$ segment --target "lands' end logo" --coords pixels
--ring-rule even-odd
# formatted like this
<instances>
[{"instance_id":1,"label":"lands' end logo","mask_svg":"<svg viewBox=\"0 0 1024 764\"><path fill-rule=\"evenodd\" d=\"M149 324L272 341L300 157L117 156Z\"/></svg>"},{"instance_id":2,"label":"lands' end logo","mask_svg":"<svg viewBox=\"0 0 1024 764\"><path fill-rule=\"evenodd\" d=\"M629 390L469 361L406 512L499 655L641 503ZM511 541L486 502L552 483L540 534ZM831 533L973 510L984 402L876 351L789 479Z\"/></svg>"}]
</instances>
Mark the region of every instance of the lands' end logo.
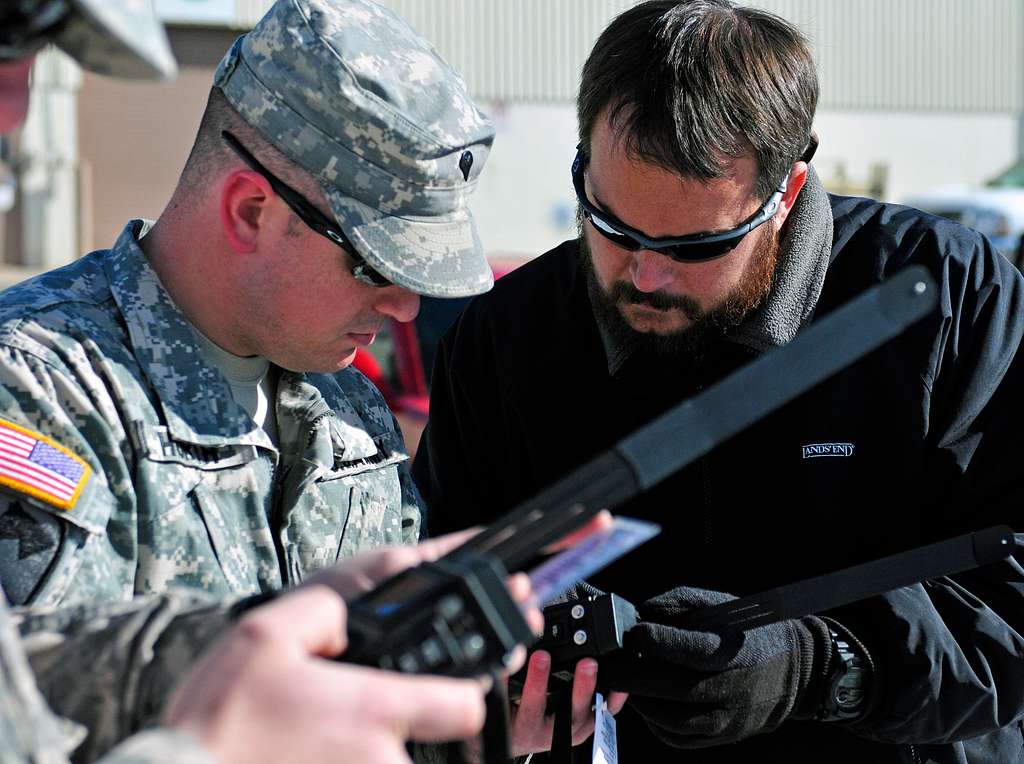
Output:
<instances>
[{"instance_id":1,"label":"lands' end logo","mask_svg":"<svg viewBox=\"0 0 1024 764\"><path fill-rule=\"evenodd\" d=\"M809 444L802 446L802 454L804 459L822 457L849 457L853 455L855 447L853 443L819 443L815 444Z\"/></svg>"}]
</instances>

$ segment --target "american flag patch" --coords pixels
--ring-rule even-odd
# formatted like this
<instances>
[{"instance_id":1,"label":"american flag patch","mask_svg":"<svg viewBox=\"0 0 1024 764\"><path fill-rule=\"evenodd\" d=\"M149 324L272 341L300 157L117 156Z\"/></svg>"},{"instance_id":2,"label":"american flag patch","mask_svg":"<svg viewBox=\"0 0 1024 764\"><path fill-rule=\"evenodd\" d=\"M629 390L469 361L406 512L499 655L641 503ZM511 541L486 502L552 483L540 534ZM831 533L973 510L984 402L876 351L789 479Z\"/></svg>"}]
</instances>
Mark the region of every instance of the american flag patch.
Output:
<instances>
[{"instance_id":1,"label":"american flag patch","mask_svg":"<svg viewBox=\"0 0 1024 764\"><path fill-rule=\"evenodd\" d=\"M86 462L59 444L47 437L6 421L0 419L0 484L16 491L27 494L61 509L68 510L74 506L89 477L90 469Z\"/></svg>"}]
</instances>

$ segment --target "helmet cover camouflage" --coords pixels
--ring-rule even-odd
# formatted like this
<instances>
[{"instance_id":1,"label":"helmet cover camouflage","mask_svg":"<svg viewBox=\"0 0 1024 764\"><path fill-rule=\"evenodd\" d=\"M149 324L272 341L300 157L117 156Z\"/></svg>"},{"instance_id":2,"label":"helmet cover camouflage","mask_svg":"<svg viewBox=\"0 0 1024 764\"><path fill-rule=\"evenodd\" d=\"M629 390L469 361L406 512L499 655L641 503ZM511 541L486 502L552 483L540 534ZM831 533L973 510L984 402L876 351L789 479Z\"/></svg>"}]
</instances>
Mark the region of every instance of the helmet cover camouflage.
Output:
<instances>
[{"instance_id":1,"label":"helmet cover camouflage","mask_svg":"<svg viewBox=\"0 0 1024 764\"><path fill-rule=\"evenodd\" d=\"M443 297L467 296L487 291L494 282L467 201L489 152L495 131L473 102L461 77L441 58L432 45L393 12L366 0L278 0L252 31L237 40L221 62L214 81L241 116L283 154L317 178L342 229L367 262L394 283L421 294Z\"/></svg>"}]
</instances>

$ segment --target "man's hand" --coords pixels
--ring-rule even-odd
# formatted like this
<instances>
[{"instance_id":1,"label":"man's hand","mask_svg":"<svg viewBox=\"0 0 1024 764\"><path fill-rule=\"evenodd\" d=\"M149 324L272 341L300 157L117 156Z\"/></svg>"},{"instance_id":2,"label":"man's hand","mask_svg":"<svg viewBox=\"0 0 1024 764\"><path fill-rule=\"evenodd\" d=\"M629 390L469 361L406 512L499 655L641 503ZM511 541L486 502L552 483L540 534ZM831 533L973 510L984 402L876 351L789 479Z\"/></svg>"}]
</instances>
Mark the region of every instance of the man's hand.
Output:
<instances>
[{"instance_id":1,"label":"man's hand","mask_svg":"<svg viewBox=\"0 0 1024 764\"><path fill-rule=\"evenodd\" d=\"M818 696L831 653L831 639L826 622L814 617L786 621L728 635L682 629L669 625L689 609L711 606L732 599L732 595L682 586L647 602L638 609L643 620L627 634L626 647L632 657L605 664L606 677L613 687L631 692L631 703L645 718L655 735L672 747L695 748L728 743L775 729L788 718L810 718L816 709Z\"/></svg>"},{"instance_id":2,"label":"man's hand","mask_svg":"<svg viewBox=\"0 0 1024 764\"><path fill-rule=\"evenodd\" d=\"M553 741L554 717L547 713L547 699L551 659L546 651L538 650L531 654L521 697L513 703L510 716L510 746L513 757L550 750ZM598 667L594 659L586 658L579 661L575 667L571 696L572 718L572 745L579 745L593 733L595 718L593 707ZM465 751L467 759L475 764L482 762L481 745L479 739L467 742ZM607 699L609 712L616 715L629 695L613 691Z\"/></svg>"},{"instance_id":3,"label":"man's hand","mask_svg":"<svg viewBox=\"0 0 1024 764\"><path fill-rule=\"evenodd\" d=\"M530 655L527 673L518 707L514 708L511 720L511 743L513 755L518 756L550 749L552 744L554 717L546 713L548 685L550 676L551 658L547 651L539 650ZM571 696L572 718L572 745L579 745L593 733L595 717L593 706L597 683L598 663L592 657L579 660L575 668ZM612 692L607 699L609 712L615 714L620 710L628 697L626 693Z\"/></svg>"},{"instance_id":4,"label":"man's hand","mask_svg":"<svg viewBox=\"0 0 1024 764\"><path fill-rule=\"evenodd\" d=\"M481 681L397 674L325 660L342 652L346 644L346 606L337 594L322 586L294 592L248 613L183 680L165 712L166 723L195 735L223 764L293 761L316 762L350 761L365 764L394 764L410 762L404 748L406 740L433 742L465 738L478 734L483 725L485 685Z\"/></svg>"}]
</instances>

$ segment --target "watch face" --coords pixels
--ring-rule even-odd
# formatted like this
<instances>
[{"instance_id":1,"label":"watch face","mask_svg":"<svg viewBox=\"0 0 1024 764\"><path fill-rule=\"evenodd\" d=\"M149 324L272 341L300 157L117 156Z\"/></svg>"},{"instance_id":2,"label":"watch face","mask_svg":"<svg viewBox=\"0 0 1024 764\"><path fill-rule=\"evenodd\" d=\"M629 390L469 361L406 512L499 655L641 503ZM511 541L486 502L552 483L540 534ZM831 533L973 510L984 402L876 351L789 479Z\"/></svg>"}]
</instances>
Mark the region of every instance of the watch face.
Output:
<instances>
[{"instance_id":1,"label":"watch face","mask_svg":"<svg viewBox=\"0 0 1024 764\"><path fill-rule=\"evenodd\" d=\"M846 709L858 709L864 700L864 669L859 665L859 659L853 657L853 661L847 664L845 673L837 683L834 695L834 700L839 707Z\"/></svg>"},{"instance_id":2,"label":"watch face","mask_svg":"<svg viewBox=\"0 0 1024 764\"><path fill-rule=\"evenodd\" d=\"M833 645L833 653L832 666L829 677L829 685L818 717L824 721L837 720L845 720L854 718L860 714L866 701L866 686L871 674L860 657L848 644L832 631Z\"/></svg>"}]
</instances>

